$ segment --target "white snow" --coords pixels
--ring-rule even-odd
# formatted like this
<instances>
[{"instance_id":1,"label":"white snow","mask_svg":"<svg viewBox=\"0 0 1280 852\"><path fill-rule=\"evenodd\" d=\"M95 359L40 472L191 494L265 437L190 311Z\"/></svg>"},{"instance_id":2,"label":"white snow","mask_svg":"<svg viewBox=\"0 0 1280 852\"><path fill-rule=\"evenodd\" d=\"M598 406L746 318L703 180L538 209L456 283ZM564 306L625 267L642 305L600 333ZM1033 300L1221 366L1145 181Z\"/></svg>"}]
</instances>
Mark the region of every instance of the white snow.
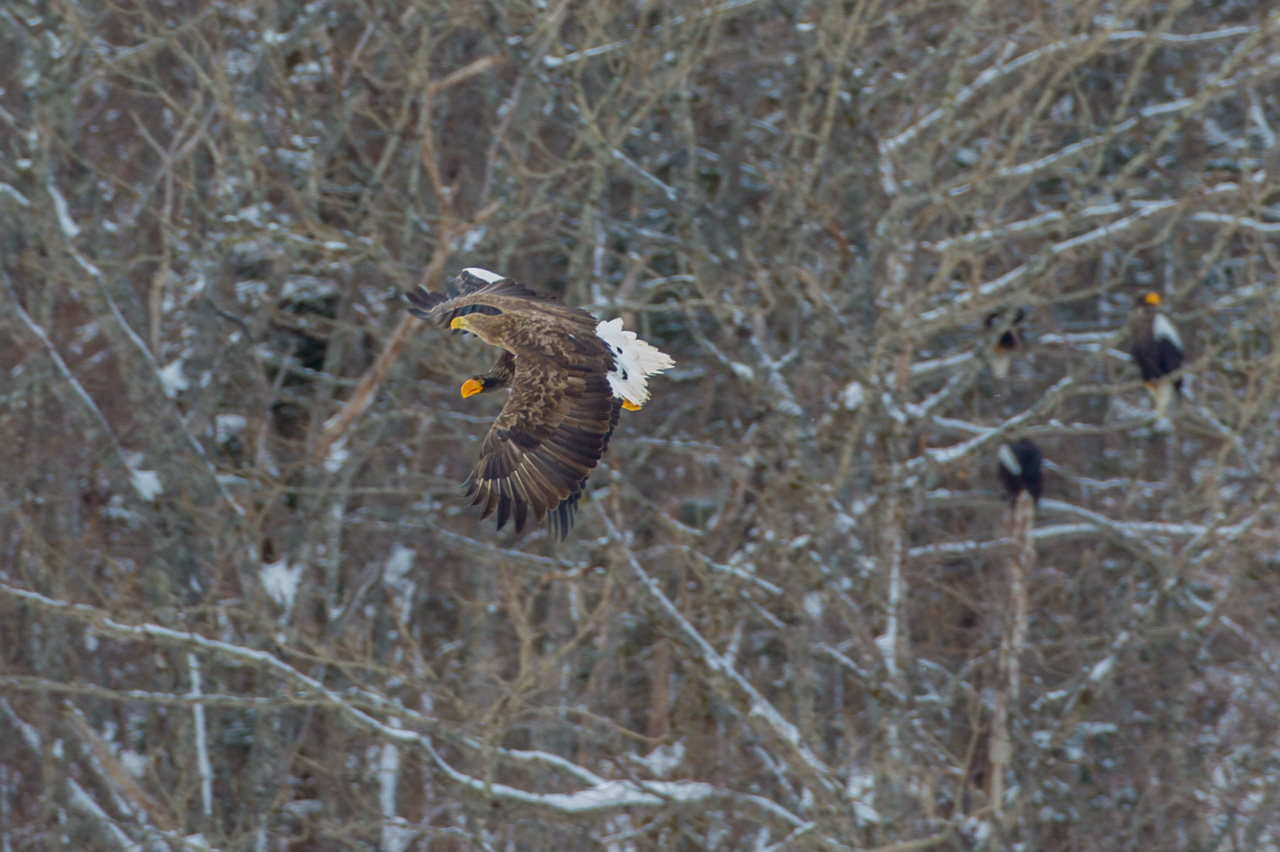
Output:
<instances>
[{"instance_id":1,"label":"white snow","mask_svg":"<svg viewBox=\"0 0 1280 852\"><path fill-rule=\"evenodd\" d=\"M377 772L379 784L379 798L382 824L380 852L404 852L413 836L412 830L407 826L407 821L397 815L396 808L396 792L398 785L400 766L400 757L398 747L391 743L385 743L381 746ZM399 727L398 720L393 718L388 721L393 727Z\"/></svg>"},{"instance_id":2,"label":"white snow","mask_svg":"<svg viewBox=\"0 0 1280 852\"><path fill-rule=\"evenodd\" d=\"M304 566L291 566L285 558L276 562L263 565L260 576L264 591L288 613L293 606Z\"/></svg>"},{"instance_id":3,"label":"white snow","mask_svg":"<svg viewBox=\"0 0 1280 852\"><path fill-rule=\"evenodd\" d=\"M894 660L894 653L896 641L896 637L890 633L886 633L879 636L875 637L874 642L880 652L886 661L890 662Z\"/></svg>"},{"instance_id":4,"label":"white snow","mask_svg":"<svg viewBox=\"0 0 1280 852\"><path fill-rule=\"evenodd\" d=\"M460 244L458 250L462 252L470 252L474 250L484 238L487 232L487 228L483 226L470 229L463 237Z\"/></svg>"},{"instance_id":5,"label":"white snow","mask_svg":"<svg viewBox=\"0 0 1280 852\"><path fill-rule=\"evenodd\" d=\"M681 763L685 755L685 748L683 740L670 744L660 745L643 758L632 756L633 760L649 769L652 774L659 778L667 778Z\"/></svg>"},{"instance_id":6,"label":"white snow","mask_svg":"<svg viewBox=\"0 0 1280 852\"><path fill-rule=\"evenodd\" d=\"M539 800L551 807L567 812L586 812L599 809L637 805L661 804L665 800L693 802L713 796L716 789L704 783L686 781L664 782L650 782L641 786L625 781L607 781L594 787L568 794L554 793L542 795Z\"/></svg>"},{"instance_id":7,"label":"white snow","mask_svg":"<svg viewBox=\"0 0 1280 852\"><path fill-rule=\"evenodd\" d=\"M846 784L846 794L854 806L854 811L856 819L863 824L880 822L880 817L874 805L874 798L875 776L869 773L851 772Z\"/></svg>"},{"instance_id":8,"label":"white snow","mask_svg":"<svg viewBox=\"0 0 1280 852\"><path fill-rule=\"evenodd\" d=\"M645 341L638 338L634 332L624 330L622 318L600 322L596 328L596 334L609 347L615 358L614 370L609 373L607 377L615 396L625 400L634 405L642 405L648 401L647 376L657 374L673 367L675 362L667 355Z\"/></svg>"},{"instance_id":9,"label":"white snow","mask_svg":"<svg viewBox=\"0 0 1280 852\"><path fill-rule=\"evenodd\" d=\"M241 434L247 426L247 420L243 415L228 413L214 415L214 425L215 439L219 444L224 443Z\"/></svg>"},{"instance_id":10,"label":"white snow","mask_svg":"<svg viewBox=\"0 0 1280 852\"><path fill-rule=\"evenodd\" d=\"M183 359L179 358L159 370L159 374L163 391L167 397L174 398L179 393L189 388L189 383L184 373L183 366Z\"/></svg>"},{"instance_id":11,"label":"white snow","mask_svg":"<svg viewBox=\"0 0 1280 852\"><path fill-rule=\"evenodd\" d=\"M125 772L135 779L140 779L145 775L146 767L146 759L136 751L129 749L124 749L117 756L118 761Z\"/></svg>"},{"instance_id":12,"label":"white snow","mask_svg":"<svg viewBox=\"0 0 1280 852\"><path fill-rule=\"evenodd\" d=\"M398 543L393 548L384 568L382 582L388 587L395 591L401 615L407 617L417 585L408 575L413 566L415 551Z\"/></svg>"},{"instance_id":13,"label":"white snow","mask_svg":"<svg viewBox=\"0 0 1280 852\"><path fill-rule=\"evenodd\" d=\"M1114 655L1111 655L1101 660L1092 667L1089 677L1090 682L1097 682L1106 677L1113 667L1115 660Z\"/></svg>"},{"instance_id":14,"label":"white snow","mask_svg":"<svg viewBox=\"0 0 1280 852\"><path fill-rule=\"evenodd\" d=\"M816 620L820 619L823 613L823 602L821 593L816 591L811 591L804 596L802 604L805 612L812 619Z\"/></svg>"},{"instance_id":15,"label":"white snow","mask_svg":"<svg viewBox=\"0 0 1280 852\"><path fill-rule=\"evenodd\" d=\"M50 178L47 184L48 191L54 203L56 214L61 228L65 236L69 239L75 239L80 233L80 228L71 217L67 201Z\"/></svg>"},{"instance_id":16,"label":"white snow","mask_svg":"<svg viewBox=\"0 0 1280 852\"><path fill-rule=\"evenodd\" d=\"M346 444L346 437L344 436L332 445L324 462L324 467L327 473L335 473L340 470L343 465L348 459L350 454Z\"/></svg>"},{"instance_id":17,"label":"white snow","mask_svg":"<svg viewBox=\"0 0 1280 852\"><path fill-rule=\"evenodd\" d=\"M204 815L208 817L212 815L212 769L208 749L204 705L198 702L193 705L193 718L195 733L195 743L197 755L197 764L201 781L201 797ZM199 660L194 652L188 652L188 662L191 684L190 694L194 696L202 695L202 680Z\"/></svg>"},{"instance_id":18,"label":"white snow","mask_svg":"<svg viewBox=\"0 0 1280 852\"><path fill-rule=\"evenodd\" d=\"M493 283L503 280L505 276L499 274L483 268L475 267L469 267L462 270L463 273L467 273L488 283Z\"/></svg>"},{"instance_id":19,"label":"white snow","mask_svg":"<svg viewBox=\"0 0 1280 852\"><path fill-rule=\"evenodd\" d=\"M865 399L865 389L863 385L857 381L853 381L844 388L841 399L844 408L849 411L855 411L861 406Z\"/></svg>"},{"instance_id":20,"label":"white snow","mask_svg":"<svg viewBox=\"0 0 1280 852\"><path fill-rule=\"evenodd\" d=\"M31 203L24 195L8 183L0 182L0 194L4 194L9 196L14 199L16 203L23 207L30 207Z\"/></svg>"},{"instance_id":21,"label":"white snow","mask_svg":"<svg viewBox=\"0 0 1280 852\"><path fill-rule=\"evenodd\" d=\"M163 490L159 475L153 471L133 469L130 473L131 483L145 501L153 501Z\"/></svg>"}]
</instances>

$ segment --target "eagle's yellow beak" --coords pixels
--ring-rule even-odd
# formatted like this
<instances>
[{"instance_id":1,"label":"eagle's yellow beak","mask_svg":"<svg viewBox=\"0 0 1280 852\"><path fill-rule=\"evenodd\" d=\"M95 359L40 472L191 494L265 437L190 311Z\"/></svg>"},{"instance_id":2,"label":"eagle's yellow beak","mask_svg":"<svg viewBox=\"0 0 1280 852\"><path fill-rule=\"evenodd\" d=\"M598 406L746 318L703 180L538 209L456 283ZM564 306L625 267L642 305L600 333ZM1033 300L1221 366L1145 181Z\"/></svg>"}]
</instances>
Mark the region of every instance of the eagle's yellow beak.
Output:
<instances>
[{"instance_id":1,"label":"eagle's yellow beak","mask_svg":"<svg viewBox=\"0 0 1280 852\"><path fill-rule=\"evenodd\" d=\"M633 403L627 400L623 400L622 404L622 408L629 411L635 411L640 410L642 406Z\"/></svg>"},{"instance_id":2,"label":"eagle's yellow beak","mask_svg":"<svg viewBox=\"0 0 1280 852\"><path fill-rule=\"evenodd\" d=\"M1154 306L1159 305L1161 301L1161 297L1158 293L1151 291L1144 296L1144 302L1149 305Z\"/></svg>"},{"instance_id":3,"label":"eagle's yellow beak","mask_svg":"<svg viewBox=\"0 0 1280 852\"><path fill-rule=\"evenodd\" d=\"M483 383L474 379L469 379L463 383L460 390L462 398L466 398L479 393L483 390ZM453 321L455 322L462 318L457 318Z\"/></svg>"},{"instance_id":4,"label":"eagle's yellow beak","mask_svg":"<svg viewBox=\"0 0 1280 852\"><path fill-rule=\"evenodd\" d=\"M450 326L451 329L467 329L469 326L469 322L466 316L459 316L452 319Z\"/></svg>"}]
</instances>

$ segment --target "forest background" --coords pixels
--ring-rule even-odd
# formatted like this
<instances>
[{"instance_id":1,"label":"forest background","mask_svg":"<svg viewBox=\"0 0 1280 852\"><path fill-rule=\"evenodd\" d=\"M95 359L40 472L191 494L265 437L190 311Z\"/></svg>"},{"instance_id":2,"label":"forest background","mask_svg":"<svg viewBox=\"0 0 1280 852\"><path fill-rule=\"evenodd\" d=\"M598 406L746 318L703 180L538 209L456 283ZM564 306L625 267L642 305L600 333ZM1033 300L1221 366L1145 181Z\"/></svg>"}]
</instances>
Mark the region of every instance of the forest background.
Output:
<instances>
[{"instance_id":1,"label":"forest background","mask_svg":"<svg viewBox=\"0 0 1280 852\"><path fill-rule=\"evenodd\" d=\"M15 0L0 5L0 748L0 847L6 849L433 850L478 849L1280 849L1280 600L1277 596L1280 162L1280 9L1263 1L544 0L462 3L433 0ZM625 414L566 544L496 532L457 492L501 399L457 395L494 351L406 318L402 293L421 283L437 290L469 265L485 266L635 328L678 360L643 411ZM1125 318L1135 293L1155 289L1187 342L1186 391L1169 425L1157 423L1126 346ZM1016 522L993 474L999 445L1026 436L1045 451L1045 494L1034 517ZM1006 380L991 375L989 313L1023 309L1025 342Z\"/></svg>"}]
</instances>

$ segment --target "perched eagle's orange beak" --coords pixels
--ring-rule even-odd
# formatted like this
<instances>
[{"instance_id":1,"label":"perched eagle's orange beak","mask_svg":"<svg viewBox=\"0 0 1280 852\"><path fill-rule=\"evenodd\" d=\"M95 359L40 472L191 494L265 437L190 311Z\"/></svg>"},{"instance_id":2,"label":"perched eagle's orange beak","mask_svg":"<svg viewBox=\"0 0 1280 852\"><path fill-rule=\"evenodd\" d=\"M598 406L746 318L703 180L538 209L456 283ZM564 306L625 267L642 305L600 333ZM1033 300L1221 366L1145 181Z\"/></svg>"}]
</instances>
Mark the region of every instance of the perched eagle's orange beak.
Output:
<instances>
[{"instance_id":1,"label":"perched eagle's orange beak","mask_svg":"<svg viewBox=\"0 0 1280 852\"><path fill-rule=\"evenodd\" d=\"M622 408L629 411L635 411L640 410L642 406L633 403L627 400L623 400L622 404Z\"/></svg>"},{"instance_id":2,"label":"perched eagle's orange beak","mask_svg":"<svg viewBox=\"0 0 1280 852\"><path fill-rule=\"evenodd\" d=\"M479 393L483 390L483 386L482 382L473 379L469 379L463 383L460 390L462 398L466 398ZM454 322L458 321L455 318Z\"/></svg>"},{"instance_id":3,"label":"perched eagle's orange beak","mask_svg":"<svg viewBox=\"0 0 1280 852\"><path fill-rule=\"evenodd\" d=\"M460 316L453 318L450 324L450 328L455 330L468 328L469 322L465 316Z\"/></svg>"},{"instance_id":4,"label":"perched eagle's orange beak","mask_svg":"<svg viewBox=\"0 0 1280 852\"><path fill-rule=\"evenodd\" d=\"M1149 305L1154 306L1159 305L1161 301L1160 295L1153 291L1147 293L1144 297L1144 302Z\"/></svg>"}]
</instances>

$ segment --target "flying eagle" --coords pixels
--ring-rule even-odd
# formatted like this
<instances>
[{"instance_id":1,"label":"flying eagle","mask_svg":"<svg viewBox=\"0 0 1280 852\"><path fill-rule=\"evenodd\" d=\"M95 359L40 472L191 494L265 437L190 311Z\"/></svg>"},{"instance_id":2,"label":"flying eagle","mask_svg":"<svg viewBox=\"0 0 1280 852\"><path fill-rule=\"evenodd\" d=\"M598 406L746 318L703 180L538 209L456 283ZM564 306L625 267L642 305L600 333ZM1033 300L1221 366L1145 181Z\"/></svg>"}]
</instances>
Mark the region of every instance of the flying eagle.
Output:
<instances>
[{"instance_id":1,"label":"flying eagle","mask_svg":"<svg viewBox=\"0 0 1280 852\"><path fill-rule=\"evenodd\" d=\"M1012 312L1001 310L993 312L986 317L985 325L988 330L1000 329L1001 333L996 340L990 355L990 368L994 378L1003 379L1008 376L1014 353L1022 346L1021 324L1025 317L1024 310L1020 307Z\"/></svg>"},{"instance_id":2,"label":"flying eagle","mask_svg":"<svg viewBox=\"0 0 1280 852\"><path fill-rule=\"evenodd\" d=\"M1162 297L1153 291L1138 296L1130 313L1129 324L1132 343L1131 354L1152 397L1156 418L1165 418L1174 394L1180 394L1182 386L1181 376L1170 380L1169 376L1183 366L1184 348L1176 327L1159 309Z\"/></svg>"},{"instance_id":3,"label":"flying eagle","mask_svg":"<svg viewBox=\"0 0 1280 852\"><path fill-rule=\"evenodd\" d=\"M529 516L540 522L546 518L552 536L563 539L572 525L578 501L588 475L603 456L622 409L636 410L650 398L646 378L675 366L672 358L623 328L623 319L604 321L488 270L468 267L457 276L443 295L419 287L407 296L411 315L467 331L504 350L488 373L470 378L460 388L463 397L508 387L513 390L482 444L480 457L464 485L466 496L475 496L472 505L483 505L482 519L496 511L498 530L513 516L517 533L522 531Z\"/></svg>"},{"instance_id":4,"label":"flying eagle","mask_svg":"<svg viewBox=\"0 0 1280 852\"><path fill-rule=\"evenodd\" d=\"M1015 501L1021 492L1026 491L1037 504L1041 494L1042 476L1041 478L1042 454L1036 444L1029 439L1022 439L1001 445L998 454L998 475L1008 494L1011 501Z\"/></svg>"}]
</instances>

